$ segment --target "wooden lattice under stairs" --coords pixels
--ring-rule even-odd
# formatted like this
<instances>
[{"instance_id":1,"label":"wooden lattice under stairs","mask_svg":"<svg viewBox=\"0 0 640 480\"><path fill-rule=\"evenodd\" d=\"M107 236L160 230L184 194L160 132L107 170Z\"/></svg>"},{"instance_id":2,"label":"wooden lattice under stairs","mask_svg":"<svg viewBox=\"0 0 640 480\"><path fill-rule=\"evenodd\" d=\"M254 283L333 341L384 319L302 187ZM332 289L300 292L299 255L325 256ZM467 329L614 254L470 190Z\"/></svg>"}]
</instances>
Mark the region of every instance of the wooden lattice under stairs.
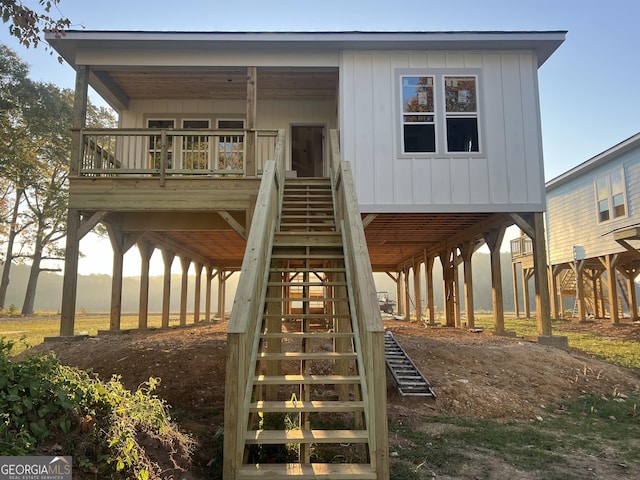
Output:
<instances>
[{"instance_id":1,"label":"wooden lattice under stairs","mask_svg":"<svg viewBox=\"0 0 640 480\"><path fill-rule=\"evenodd\" d=\"M367 394L358 353L357 324L351 320L348 285L342 237L336 227L332 189L328 179L287 179L285 183L279 229L274 235L260 339L257 343L256 370L252 382L252 399L246 424L244 461L238 470L238 480L260 477L277 478L377 479L376 471L370 460L364 404Z\"/></svg>"}]
</instances>

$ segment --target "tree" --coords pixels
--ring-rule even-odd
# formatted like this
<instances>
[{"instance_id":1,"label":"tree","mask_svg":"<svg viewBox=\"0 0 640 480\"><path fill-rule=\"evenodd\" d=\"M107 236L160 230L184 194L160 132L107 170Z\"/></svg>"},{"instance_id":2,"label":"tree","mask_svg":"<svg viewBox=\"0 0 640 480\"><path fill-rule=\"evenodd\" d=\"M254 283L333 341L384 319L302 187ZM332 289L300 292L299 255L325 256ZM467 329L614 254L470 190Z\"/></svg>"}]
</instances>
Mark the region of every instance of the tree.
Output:
<instances>
[{"instance_id":1,"label":"tree","mask_svg":"<svg viewBox=\"0 0 640 480\"><path fill-rule=\"evenodd\" d=\"M24 199L24 190L32 175L31 161L33 157L28 140L28 128L21 113L28 97L27 93L31 84L27 77L28 67L6 46L0 44L0 176L3 180L3 199L2 220L7 239L2 274L0 281L0 308L4 308L9 281L11 265L14 259L14 246L16 238L26 226L21 223L20 207Z\"/></svg>"},{"instance_id":2,"label":"tree","mask_svg":"<svg viewBox=\"0 0 640 480\"><path fill-rule=\"evenodd\" d=\"M70 90L61 90L53 84L34 84L32 102L25 108L24 116L31 128L30 139L35 151L36 161L34 168L35 174L25 190L25 206L24 215L28 226L22 233L22 240L25 247L23 257L31 258L31 268L22 310L22 315L31 315L33 311L37 282L41 271L59 270L43 267L42 262L48 260L59 260L63 257L58 242L65 234L66 213L68 196L67 181L71 148L70 130L72 125L73 95Z\"/></svg>"},{"instance_id":3,"label":"tree","mask_svg":"<svg viewBox=\"0 0 640 480\"><path fill-rule=\"evenodd\" d=\"M4 23L9 23L9 30L10 34L16 37L22 45L28 47L32 46L37 47L41 39L41 35L43 31L52 31L59 35L63 35L63 29L70 26L70 20L62 15L58 16L52 16L52 10L56 10L59 14L58 5L61 0L38 0L38 9L25 6L23 1L19 0L0 0L0 12Z\"/></svg>"}]
</instances>

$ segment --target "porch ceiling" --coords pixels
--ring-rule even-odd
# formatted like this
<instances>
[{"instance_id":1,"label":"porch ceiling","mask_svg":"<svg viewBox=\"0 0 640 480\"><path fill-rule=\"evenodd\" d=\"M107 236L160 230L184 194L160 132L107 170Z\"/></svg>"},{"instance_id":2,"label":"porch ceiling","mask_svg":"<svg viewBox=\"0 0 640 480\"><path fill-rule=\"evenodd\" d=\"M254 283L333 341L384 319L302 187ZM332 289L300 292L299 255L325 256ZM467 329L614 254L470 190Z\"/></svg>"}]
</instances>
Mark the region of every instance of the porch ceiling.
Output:
<instances>
[{"instance_id":1,"label":"porch ceiling","mask_svg":"<svg viewBox=\"0 0 640 480\"><path fill-rule=\"evenodd\" d=\"M442 248L480 239L484 232L505 223L512 223L506 215L500 214L377 214L365 229L370 259L374 271L396 271L401 266L412 265L415 259L422 261L425 250L431 255L437 255ZM246 242L235 230L227 229L180 231L161 231L147 232L144 237L159 247L164 247L172 251L178 256L184 256L196 262L228 270L240 270L242 263Z\"/></svg>"},{"instance_id":2,"label":"porch ceiling","mask_svg":"<svg viewBox=\"0 0 640 480\"><path fill-rule=\"evenodd\" d=\"M116 96L130 100L141 99L247 99L247 72L246 68L221 69L198 69L168 70L157 69L133 70L114 69L110 70L92 70L93 78L98 81L91 82L98 92L109 98L117 92ZM331 99L336 97L338 85L338 70L316 69L258 69L257 90L259 99L269 100L282 98L295 99Z\"/></svg>"},{"instance_id":3,"label":"porch ceiling","mask_svg":"<svg viewBox=\"0 0 640 480\"><path fill-rule=\"evenodd\" d=\"M399 266L412 264L414 258L422 261L425 251L430 255L436 255L444 248L480 239L486 231L504 224L514 223L506 215L487 213L420 213L416 214L377 214L365 229L369 254L374 271L393 271Z\"/></svg>"}]
</instances>

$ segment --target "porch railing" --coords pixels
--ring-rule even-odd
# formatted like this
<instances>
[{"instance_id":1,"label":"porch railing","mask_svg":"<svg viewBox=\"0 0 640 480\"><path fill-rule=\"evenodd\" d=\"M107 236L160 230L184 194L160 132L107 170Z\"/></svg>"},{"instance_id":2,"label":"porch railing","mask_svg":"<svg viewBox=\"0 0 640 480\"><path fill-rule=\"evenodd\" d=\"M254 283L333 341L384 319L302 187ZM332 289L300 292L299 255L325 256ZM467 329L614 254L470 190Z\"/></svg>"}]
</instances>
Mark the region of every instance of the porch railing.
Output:
<instances>
[{"instance_id":1,"label":"porch railing","mask_svg":"<svg viewBox=\"0 0 640 480\"><path fill-rule=\"evenodd\" d=\"M533 254L533 244L531 238L524 236L511 240L511 255L512 259L524 256L528 256Z\"/></svg>"},{"instance_id":2,"label":"porch railing","mask_svg":"<svg viewBox=\"0 0 640 480\"><path fill-rule=\"evenodd\" d=\"M250 130L208 129L80 129L81 145L80 154L71 170L79 176L106 176L143 175L163 177L167 175L254 176L261 173L266 160L275 158L278 130ZM247 151L245 139L256 134L255 151Z\"/></svg>"}]
</instances>

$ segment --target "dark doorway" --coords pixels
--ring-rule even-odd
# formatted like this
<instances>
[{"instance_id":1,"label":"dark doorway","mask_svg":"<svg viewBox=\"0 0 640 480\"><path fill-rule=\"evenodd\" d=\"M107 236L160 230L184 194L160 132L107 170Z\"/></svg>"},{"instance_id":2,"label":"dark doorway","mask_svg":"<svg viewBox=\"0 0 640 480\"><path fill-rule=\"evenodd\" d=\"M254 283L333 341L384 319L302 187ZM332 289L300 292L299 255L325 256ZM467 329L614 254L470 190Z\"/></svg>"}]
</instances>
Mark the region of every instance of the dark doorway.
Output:
<instances>
[{"instance_id":1,"label":"dark doorway","mask_svg":"<svg viewBox=\"0 0 640 480\"><path fill-rule=\"evenodd\" d=\"M323 152L324 126L292 126L292 170L296 171L297 177L324 177Z\"/></svg>"}]
</instances>

